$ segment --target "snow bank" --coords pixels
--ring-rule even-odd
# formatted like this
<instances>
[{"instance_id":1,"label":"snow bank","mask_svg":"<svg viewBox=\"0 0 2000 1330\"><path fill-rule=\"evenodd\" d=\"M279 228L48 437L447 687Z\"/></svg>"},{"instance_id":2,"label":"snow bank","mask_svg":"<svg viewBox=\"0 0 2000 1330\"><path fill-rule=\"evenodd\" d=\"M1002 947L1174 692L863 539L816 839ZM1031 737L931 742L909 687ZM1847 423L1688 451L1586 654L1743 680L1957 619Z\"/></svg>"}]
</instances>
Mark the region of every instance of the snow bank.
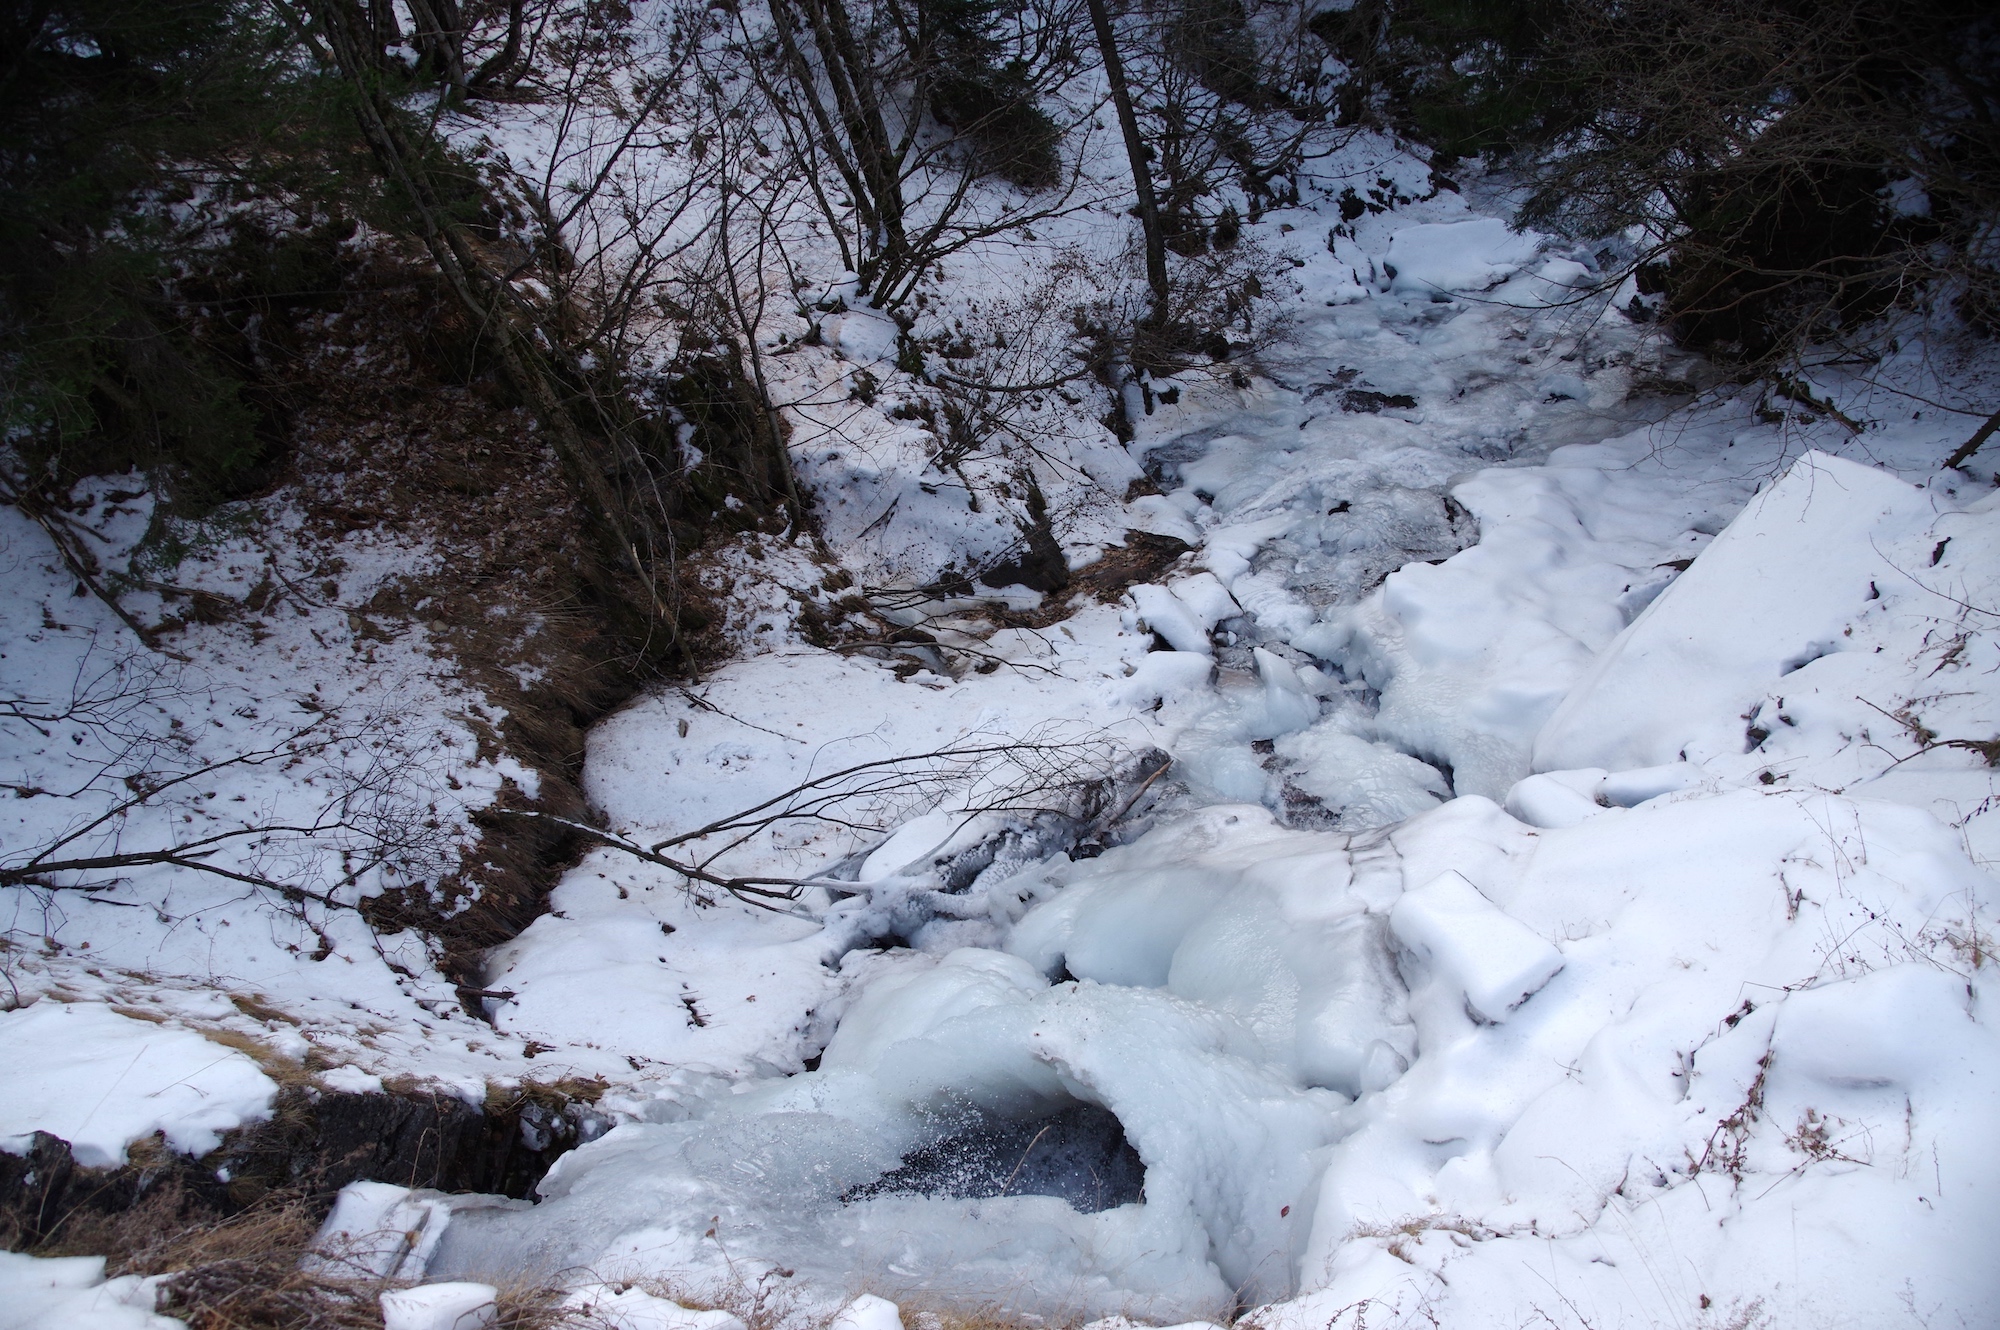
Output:
<instances>
[{"instance_id":1,"label":"snow bank","mask_svg":"<svg viewBox=\"0 0 2000 1330\"><path fill-rule=\"evenodd\" d=\"M1932 497L1876 468L1815 452L1802 457L1774 484L1754 498L1699 556L1599 657L1568 694L1536 738L1532 761L1541 771L1593 766L1619 771L1746 751L1745 721L1765 692L1813 661L1852 645L1854 619L1887 587L1900 592L1909 580L1896 556L1912 537L1927 534L1937 517Z\"/></svg>"},{"instance_id":2,"label":"snow bank","mask_svg":"<svg viewBox=\"0 0 2000 1330\"><path fill-rule=\"evenodd\" d=\"M1784 442L1775 432L1735 433L1713 452L1685 445L1672 449L1651 429L1599 444L1558 449L1545 467L1484 471L1458 483L1451 492L1479 520L1480 543L1442 562L1411 564L1389 575L1378 590L1355 605L1331 607L1291 642L1359 677L1380 694L1371 735L1452 769L1453 791L1499 799L1534 767L1634 766L1676 761L1677 753L1615 761L1565 750L1562 761L1535 759L1536 737L1575 684L1634 619L1675 580L1679 566L1702 551L1754 489L1755 467L1781 464Z\"/></svg>"},{"instance_id":3,"label":"snow bank","mask_svg":"<svg viewBox=\"0 0 2000 1330\"><path fill-rule=\"evenodd\" d=\"M22 1154L31 1147L34 1132L46 1132L68 1142L77 1161L89 1168L123 1165L129 1143L159 1132L174 1150L199 1156L217 1147L224 1132L267 1116L278 1088L246 1055L193 1033L123 1016L103 1004L46 1000L0 1015L0 1063L9 1069L0 1082L0 1149Z\"/></svg>"},{"instance_id":4,"label":"snow bank","mask_svg":"<svg viewBox=\"0 0 2000 1330\"><path fill-rule=\"evenodd\" d=\"M454 871L459 851L478 834L470 818L509 782L532 794L538 777L510 757L482 758L478 732L505 719L468 685L425 623L357 608L401 600L408 577L435 571L441 552L381 527L313 535L296 503L282 490L193 532L168 581L230 611L185 622L156 592L130 586L121 599L140 622L173 624L169 653L151 651L95 597L74 597L75 580L45 533L15 508L0 506L0 691L28 712L75 713L60 726L0 715L0 780L18 792L0 803L0 843L10 866L95 823L65 854L80 858L206 843L213 867L281 881L353 904L391 889L425 890ZM65 874L64 886L92 885L90 894L25 886L0 888L0 915L14 943L8 969L17 1003L77 999L250 1041L285 1059L413 1078L478 1101L488 1082L534 1071L521 1046L464 1012L439 948L415 931L380 935L352 909L296 900L189 869L161 864ZM131 475L79 481L70 511L108 571L121 567L155 516L146 483ZM132 1113L134 1131L160 1104L123 1081L98 1114ZM402 851L370 854L375 832L405 817L425 835L388 834ZM101 1053L107 1085L133 1051L112 1033ZM211 1062L225 1050L184 1033L175 1038ZM243 1073L239 1056L194 1079ZM251 834L285 826L321 832ZM232 1124L218 1108L214 1131ZM101 1085L78 1113L106 1095Z\"/></svg>"},{"instance_id":5,"label":"snow bank","mask_svg":"<svg viewBox=\"0 0 2000 1330\"><path fill-rule=\"evenodd\" d=\"M38 1258L0 1250L0 1330L144 1330L181 1330L182 1322L154 1313L156 1279L127 1276L105 1280L103 1257Z\"/></svg>"},{"instance_id":6,"label":"snow bank","mask_svg":"<svg viewBox=\"0 0 2000 1330\"><path fill-rule=\"evenodd\" d=\"M1451 852L1470 865L1481 840L1498 852L1478 868L1480 892L1537 935L1564 937L1564 969L1500 1025L1476 1025L1457 1000L1411 999L1421 1051L1408 1073L1377 1100L1329 1161L1304 1269L1314 1294L1257 1316L1261 1326L1356 1325L1427 1313L1454 1327L1518 1326L1521 1310L1555 1298L1583 1325L1697 1323L1700 1309L1759 1310L1776 1324L1896 1324L1907 1305L1969 1309L1991 1305L1997 1275L1980 1251L2000 1221L1994 1159L1979 1143L2000 1123L2000 1043L1991 1027L1989 974L1948 939L1992 916L1991 886L1940 824L1913 809L1815 794L1732 792L1657 800L1537 834L1441 811L1398 832L1407 868Z\"/></svg>"},{"instance_id":7,"label":"snow bank","mask_svg":"<svg viewBox=\"0 0 2000 1330\"><path fill-rule=\"evenodd\" d=\"M1382 264L1394 292L1419 294L1484 290L1518 271L1540 253L1541 237L1531 232L1515 232L1501 219L1489 217L1460 222L1418 225L1394 232Z\"/></svg>"}]
</instances>

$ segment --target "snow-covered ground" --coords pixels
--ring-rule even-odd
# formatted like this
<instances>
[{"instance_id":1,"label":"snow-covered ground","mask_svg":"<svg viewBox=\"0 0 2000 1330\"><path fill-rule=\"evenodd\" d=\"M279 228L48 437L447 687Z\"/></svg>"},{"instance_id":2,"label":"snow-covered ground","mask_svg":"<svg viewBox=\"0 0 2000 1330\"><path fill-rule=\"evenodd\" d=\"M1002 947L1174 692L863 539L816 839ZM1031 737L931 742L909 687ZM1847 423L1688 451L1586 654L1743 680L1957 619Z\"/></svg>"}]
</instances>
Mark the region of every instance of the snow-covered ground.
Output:
<instances>
[{"instance_id":1,"label":"snow-covered ground","mask_svg":"<svg viewBox=\"0 0 2000 1330\"><path fill-rule=\"evenodd\" d=\"M1594 260L1514 237L1449 195L1357 226L1305 258L1294 336L1247 388L1193 381L1146 420L1130 452L1165 489L1138 510L1198 548L1160 584L1042 630L986 637L1000 670L897 680L880 664L787 643L633 707L593 736L590 789L618 831L650 841L775 796L827 768L1060 722L1173 753L1172 790L1129 843L1084 860L1006 858L945 892L955 819L921 818L791 917L692 900L666 877L606 850L495 964L501 1029L717 1073L623 1105L638 1118L560 1161L533 1209L466 1211L443 1229L433 1278L579 1269L606 1280L652 1275L701 1297L772 1279L824 1299L861 1286L905 1300L992 1303L1050 1317L1220 1318L1253 1306L1257 1325L1991 1325L2000 1052L1992 1022L1994 736L2000 732L1992 489L1934 469L1964 424L1888 389L1926 390L1919 359L1814 380L1853 422L1728 390L1677 403L1644 395L1661 366L1642 326L1568 295ZM733 848L735 871L811 875L874 842L822 829ZM1106 1109L1144 1167L1143 1197L1097 1209L1117 1152L1077 1124ZM1327 235L1329 217L1303 209L1264 218L1266 237Z\"/></svg>"},{"instance_id":2,"label":"snow-covered ground","mask_svg":"<svg viewBox=\"0 0 2000 1330\"><path fill-rule=\"evenodd\" d=\"M1940 370L1919 352L1811 379L1846 419L1747 389L1676 395L1661 382L1692 371L1586 285L1607 257L1512 233L1455 191L1341 222L1344 185L1427 192L1422 161L1361 139L1324 164L1304 206L1267 213L1245 233L1297 262L1289 335L1246 375L1159 381L1131 446L1068 418L1080 560L1132 529L1176 535L1195 548L1158 582L1036 628L1010 627L975 602L924 606L982 666L955 675L809 646L773 612L734 664L637 702L592 733L584 781L610 832L646 846L829 788L842 820L791 818L699 835L682 847L729 875L806 878L799 899L763 910L606 847L567 874L545 915L489 959L489 1028L464 1015L428 956L374 943L350 911L285 913L131 883L100 900L15 890L8 972L28 1004L0 1016L0 1056L14 1063L56 1037L54 1010L104 1033L97 1079L59 1068L0 1087L0 1149L70 1123L84 1097L105 1156L156 1127L189 1147L263 1109L256 1070L228 1048L197 1072L183 1027L255 1036L292 1059L467 1085L520 1075L603 1077L613 1130L561 1159L533 1207L377 1197L384 1225L421 1230L430 1281L658 1280L696 1302L778 1287L804 1319L866 1289L909 1303L992 1304L1051 1319L1249 1317L1259 1327L1995 1325L2000 1065L1993 987L2000 642L2000 507L1990 480L1935 470L1970 425L1928 404ZM842 406L840 456L801 407L794 439L838 556L864 584L912 584L1002 547L919 475L924 446L881 400ZM16 523L5 663L47 690L114 633ZM419 650L384 644L355 692L394 690L422 720L418 749L463 751L444 816L466 818L500 783ZM294 681L175 683L219 729L325 679L332 626L301 600ZM1135 774L1155 747L1175 761L1128 805L1032 820L1065 781ZM786 361L800 385L835 385L886 354L856 327ZM275 648L195 628L202 657L275 670ZM936 753L873 790L810 784L843 769ZM1033 832L1086 822L1112 846L1072 861ZM52 735L26 749L52 790L78 760ZM85 1296L98 1271L22 1275ZM183 1063L200 1112L154 1084ZM232 768L215 799L275 794ZM51 835L23 793L11 837ZM1031 739L1034 762L967 754ZM1952 374L1965 393L1997 377L1975 361Z\"/></svg>"},{"instance_id":3,"label":"snow-covered ground","mask_svg":"<svg viewBox=\"0 0 2000 1330\"><path fill-rule=\"evenodd\" d=\"M85 866L45 875L49 884L0 887L8 1011L0 1014L0 1046L10 1063L47 1035L35 999L104 1005L100 1095L121 1094L120 1068L133 1048L174 1045L192 1028L221 1041L214 1056L245 1048L274 1069L348 1070L349 1089L382 1075L421 1078L482 1101L489 1082L522 1074L521 1046L466 1015L430 941L411 931L381 935L352 907L397 885L437 882L453 871L473 814L509 781L532 792L537 776L508 757L481 757L481 730L501 720L418 624L377 627L366 608L378 589L435 564L435 552L394 536L357 532L328 549L303 537L280 495L269 523L254 522L188 557L170 576L236 612L218 622L190 621L149 649L67 573L45 535L12 507L0 511L5 610L0 619L6 799L0 813L5 868L71 861ZM92 482L78 517L110 563L144 531L151 502L128 485ZM32 1077L9 1077L0 1090L6 1136L55 1128ZM180 616L147 591L126 597L140 623ZM172 850L237 878L144 858ZM257 883L275 881L303 890L290 898Z\"/></svg>"}]
</instances>

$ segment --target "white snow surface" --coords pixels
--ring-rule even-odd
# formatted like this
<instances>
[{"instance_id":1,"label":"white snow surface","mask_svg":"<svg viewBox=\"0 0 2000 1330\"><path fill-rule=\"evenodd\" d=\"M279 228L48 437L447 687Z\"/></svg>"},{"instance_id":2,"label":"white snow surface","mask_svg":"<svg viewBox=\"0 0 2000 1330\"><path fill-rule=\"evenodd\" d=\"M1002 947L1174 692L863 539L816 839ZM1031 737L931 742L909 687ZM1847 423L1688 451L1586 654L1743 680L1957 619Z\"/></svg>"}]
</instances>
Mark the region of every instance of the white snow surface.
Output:
<instances>
[{"instance_id":1,"label":"white snow surface","mask_svg":"<svg viewBox=\"0 0 2000 1330\"><path fill-rule=\"evenodd\" d=\"M38 1130L67 1140L78 1163L99 1168L124 1164L129 1143L158 1132L175 1151L203 1155L220 1143L222 1133L267 1116L278 1087L244 1054L189 1032L129 1018L101 1004L46 1001L0 1014L0 1063L9 1069L0 1084L0 1149L24 1154Z\"/></svg>"},{"instance_id":2,"label":"white snow surface","mask_svg":"<svg viewBox=\"0 0 2000 1330\"><path fill-rule=\"evenodd\" d=\"M185 1323L155 1313L157 1279L126 1276L106 1280L103 1257L40 1258L0 1250L0 1330L174 1330Z\"/></svg>"},{"instance_id":3,"label":"white snow surface","mask_svg":"<svg viewBox=\"0 0 2000 1330\"><path fill-rule=\"evenodd\" d=\"M378 625L365 608L379 592L438 565L434 549L385 531L357 531L331 541L308 539L294 505L283 491L260 508L226 511L170 574L176 585L238 604L262 598L263 612L183 625L151 650L69 576L44 533L12 507L0 508L0 696L0 859L10 869L54 846L56 860L161 849L219 837L206 860L217 868L331 893L329 905L166 864L48 874L50 884L0 887L1 966L14 1019L68 1002L112 1007L144 1021L228 1036L275 1069L310 1064L346 1075L349 1086L386 1074L412 1078L480 1103L490 1082L513 1083L534 1071L521 1046L465 1013L433 943L416 933L376 934L351 907L392 887L430 884L454 868L472 817L509 781L531 792L538 778L511 758L481 759L479 731L502 717L458 678L455 666L420 624ZM90 479L77 486L75 515L108 568L129 554L152 518L152 501L136 476ZM75 1055L101 1058L106 1085L133 1054L116 1019ZM111 1095L97 1121L141 1121L163 1102L128 1084ZM406 857L380 863L364 852L376 827L392 838L427 823ZM171 613L158 594L138 589L123 599L140 623L158 624ZM258 828L325 828L324 834L240 834ZM205 1128L186 1137L188 1149L214 1144ZM184 1037L219 1059L225 1048Z\"/></svg>"},{"instance_id":4,"label":"white snow surface","mask_svg":"<svg viewBox=\"0 0 2000 1330\"><path fill-rule=\"evenodd\" d=\"M1535 233L1515 233L1499 218L1479 218L1468 221L1414 226L1393 233L1384 256L1384 270L1394 292L1422 294L1485 290L1512 275L1541 252Z\"/></svg>"},{"instance_id":5,"label":"white snow surface","mask_svg":"<svg viewBox=\"0 0 2000 1330\"><path fill-rule=\"evenodd\" d=\"M496 958L501 1028L556 1044L579 1039L714 1075L624 1101L630 1120L559 1161L534 1208L455 1213L429 1266L431 1279L587 1268L592 1279L656 1278L707 1297L777 1279L821 1315L849 1288L1062 1316L1220 1319L1248 1306L1261 1327L1991 1323L2000 1078L1992 995L1994 780L1979 744L2000 731L1993 512L1983 485L1931 471L1958 428L1880 386L1922 382L1918 359L1816 382L1864 431L1719 391L1680 406L1632 390L1661 364L1642 327L1571 303L1598 262L1439 198L1336 234L1300 273L1299 327L1247 388L1188 380L1130 446L1166 492L1134 505L1199 547L1159 583L1035 633L991 633L997 671L897 680L876 663L787 643L639 703L594 733L586 777L613 827L642 841L695 828L843 764L1065 721L1172 753L1171 795L1096 859L1014 853L946 892L934 868L994 829L949 799L905 809L896 832L769 831L730 851L741 870L815 875L847 861L852 887L811 889L791 916L691 898L667 877L595 854L561 888L560 907ZM1105 1109L1145 1169L1143 1195L1089 1213L1032 1190L881 1189L885 1173L994 1131L1032 1168L1034 1125ZM1260 224L1326 227L1305 208Z\"/></svg>"},{"instance_id":6,"label":"white snow surface","mask_svg":"<svg viewBox=\"0 0 2000 1330\"><path fill-rule=\"evenodd\" d=\"M268 1041L275 1057L348 1065L340 1084L408 1071L477 1099L491 1080L596 1075L612 1130L561 1158L530 1207L357 1184L329 1222L320 1258L456 1285L558 1275L609 1324L729 1330L631 1282L711 1305L781 1286L800 1326L850 1306L856 1291L1044 1315L1307 1328L1990 1325L2000 1298L2000 1051L1994 993L2000 673L2000 520L1991 481L1934 470L1970 426L1935 408L1937 361L1919 337L1869 371L1822 365L1807 386L1862 427L1748 390L1660 395L1685 365L1586 288L1609 259L1503 225L1498 202L1447 191L1338 224L1341 185L1389 178L1414 198L1430 173L1417 157L1363 134L1303 174L1303 206L1266 211L1245 235L1297 260L1289 336L1241 375L1158 380L1132 443L1045 398L1020 422L1059 463L1038 474L1079 564L1134 529L1175 534L1196 547L1152 584L1034 631L981 623L977 597L940 606L995 667L953 676L810 647L748 589L743 656L695 684L653 692L591 734L584 783L607 829L645 845L684 835L859 762L1036 737L1078 779L1155 746L1174 758L1095 857L1069 857L1042 822L982 803L977 779L904 786L850 819L698 835L684 847L740 874L805 878L799 898L767 911L605 848L565 875L545 915L488 959L487 1026L465 1015L419 939L374 939L349 910L292 912L159 868L99 896L10 888L15 1023L101 1002ZM1019 527L931 467L939 440L900 406L886 321L856 301L804 343L805 320L774 313L773 374L832 551L863 585L905 589L1009 554ZM459 826L515 773L483 761L449 679L413 641L360 650L344 617L301 610L299 630L274 645L189 629L201 686L160 713L241 747L309 682L403 700L407 745L452 767L440 815ZM46 693L119 630L71 590L31 531L8 510L7 667ZM964 314L981 333L1064 296L1125 232L1114 189L1026 258L982 250L954 260ZM1014 1182L1053 1176L1040 1129L1110 1116L1145 1185L1090 1211ZM47 734L30 740L9 838L61 830L46 791L87 761ZM1014 1160L979 1188L885 1184L982 1138ZM0 1273L39 1298L104 1298L96 1269L10 1259ZM352 552L342 596L364 599L398 557L386 541ZM126 1101L108 1096L129 1129L209 1130ZM305 798L261 768L217 797ZM266 995L293 1020L253 1016L223 995ZM1993 388L1994 366L1973 359L1959 387ZM1124 499L1142 473L1163 492Z\"/></svg>"}]
</instances>

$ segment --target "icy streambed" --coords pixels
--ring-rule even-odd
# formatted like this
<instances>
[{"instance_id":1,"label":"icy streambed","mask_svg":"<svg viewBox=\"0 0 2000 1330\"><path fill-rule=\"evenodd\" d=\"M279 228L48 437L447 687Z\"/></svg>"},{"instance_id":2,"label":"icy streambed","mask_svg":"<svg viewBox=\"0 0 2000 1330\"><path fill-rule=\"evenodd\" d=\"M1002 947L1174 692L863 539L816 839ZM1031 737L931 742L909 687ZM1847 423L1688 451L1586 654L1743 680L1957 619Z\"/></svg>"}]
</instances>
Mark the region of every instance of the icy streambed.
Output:
<instances>
[{"instance_id":1,"label":"icy streambed","mask_svg":"<svg viewBox=\"0 0 2000 1330\"><path fill-rule=\"evenodd\" d=\"M495 1013L510 1032L721 1074L680 1074L617 1105L631 1120L564 1158L532 1207L424 1201L413 1230L427 1279L661 1279L691 1299L764 1291L806 1316L858 1290L1061 1317L1223 1318L1252 1305L1268 1325L1992 1324L2000 1173L1987 1144L2000 1123L1990 959L1994 784L1982 747L2000 729L2000 510L1977 494L1915 486L1941 450L1908 407L1830 382L1883 424L1852 442L1828 423L1755 423L1745 401L1714 404L1536 465L1461 474L1465 456L1592 395L1616 406L1618 371L1602 382L1502 379L1491 371L1564 317L1496 298L1449 309L1404 281L1414 263L1357 303L1346 298L1313 326L1301 362L1418 397L1411 419L1315 410L1311 392L1267 390L1141 442L1176 485L1153 504L1203 543L1198 566L1049 632L989 644L1035 670L900 684L873 666L808 652L773 653L730 667L702 695L654 698L593 739L591 791L619 826L688 826L786 786L834 744L896 750L1061 716L1160 744L1177 757L1186 801L1136 841L1075 864L1062 857L993 864L937 916L912 917L908 900L948 832L924 823L876 853L824 931L817 922L702 909L625 864L588 860L495 970L514 998ZM777 865L838 848L810 838L763 847ZM1508 251L1456 281L1503 280L1529 257ZM1425 555L1370 592L1368 567ZM1460 554L1446 488L1479 542Z\"/></svg>"}]
</instances>

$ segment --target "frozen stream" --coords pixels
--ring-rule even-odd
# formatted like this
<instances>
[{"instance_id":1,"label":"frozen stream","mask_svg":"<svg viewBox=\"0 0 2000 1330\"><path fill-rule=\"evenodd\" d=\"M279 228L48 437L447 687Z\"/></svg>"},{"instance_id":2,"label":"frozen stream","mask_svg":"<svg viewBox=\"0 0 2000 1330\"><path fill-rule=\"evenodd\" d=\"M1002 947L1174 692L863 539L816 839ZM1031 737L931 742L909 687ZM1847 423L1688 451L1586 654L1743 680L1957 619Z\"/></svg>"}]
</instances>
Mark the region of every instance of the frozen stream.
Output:
<instances>
[{"instance_id":1,"label":"frozen stream","mask_svg":"<svg viewBox=\"0 0 2000 1330\"><path fill-rule=\"evenodd\" d=\"M588 858L490 975L503 1031L621 1054L657 1080L609 1102L628 1121L561 1160L535 1204L462 1209L429 1233L428 1278L639 1279L726 1304L753 1288L804 1315L864 1289L911 1304L993 1305L1052 1318L1220 1319L1254 1306L1261 1324L1660 1325L1992 1324L2000 1059L1990 995L1994 779L1977 749L1913 741L1999 734L2000 512L1933 479L1944 429L1905 400L1832 374L1818 382L1865 431L1736 398L1659 396L1644 326L1572 296L1598 259L1514 235L1449 197L1355 226L1306 261L1295 334L1249 388L1189 382L1148 420L1129 455L1164 491L1131 503L1132 520L1198 547L1160 582L1046 628L986 635L1003 668L954 680L790 645L634 706L593 735L587 781L613 826L642 840L750 806L825 768L996 735L1087 733L1175 758L1111 849L1078 861L1020 838L968 883L946 883L940 867L1001 824L946 797L787 917L692 900L666 877L605 852ZM821 872L857 848L843 831L783 824L733 852L741 871ZM1262 223L1325 235L1332 219L1300 208Z\"/></svg>"}]
</instances>

